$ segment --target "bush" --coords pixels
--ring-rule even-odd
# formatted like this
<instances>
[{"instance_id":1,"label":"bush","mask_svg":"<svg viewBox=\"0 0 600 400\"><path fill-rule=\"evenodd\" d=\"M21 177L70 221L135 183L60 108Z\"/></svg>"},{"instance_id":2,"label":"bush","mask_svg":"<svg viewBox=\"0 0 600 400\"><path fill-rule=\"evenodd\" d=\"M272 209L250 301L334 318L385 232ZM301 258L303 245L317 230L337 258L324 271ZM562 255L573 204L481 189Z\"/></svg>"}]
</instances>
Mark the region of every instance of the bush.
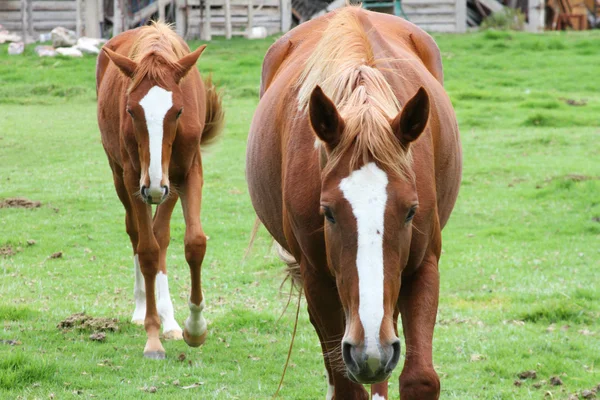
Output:
<instances>
[{"instance_id":1,"label":"bush","mask_svg":"<svg viewBox=\"0 0 600 400\"><path fill-rule=\"evenodd\" d=\"M503 10L492 14L485 18L481 24L480 28L483 30L491 29L502 30L513 30L520 31L524 30L525 24L525 16L519 9L515 9L506 7Z\"/></svg>"}]
</instances>

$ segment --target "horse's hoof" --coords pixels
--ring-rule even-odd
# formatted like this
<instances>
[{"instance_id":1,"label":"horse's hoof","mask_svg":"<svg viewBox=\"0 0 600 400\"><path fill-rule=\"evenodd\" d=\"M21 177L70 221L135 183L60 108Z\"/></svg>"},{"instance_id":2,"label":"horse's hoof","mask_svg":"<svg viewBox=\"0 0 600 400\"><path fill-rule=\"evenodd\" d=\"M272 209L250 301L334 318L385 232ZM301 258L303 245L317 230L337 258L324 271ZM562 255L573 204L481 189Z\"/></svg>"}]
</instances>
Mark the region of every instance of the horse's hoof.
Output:
<instances>
[{"instance_id":1,"label":"horse's hoof","mask_svg":"<svg viewBox=\"0 0 600 400\"><path fill-rule=\"evenodd\" d=\"M181 330L173 330L163 333L163 338L166 340L180 340L183 338L183 334Z\"/></svg>"},{"instance_id":2,"label":"horse's hoof","mask_svg":"<svg viewBox=\"0 0 600 400\"><path fill-rule=\"evenodd\" d=\"M134 319L130 322L133 324L138 325L142 325L143 327L144 323L144 320L142 319Z\"/></svg>"},{"instance_id":3,"label":"horse's hoof","mask_svg":"<svg viewBox=\"0 0 600 400\"><path fill-rule=\"evenodd\" d=\"M148 352L144 352L144 357L150 359L161 360L166 358L166 356L165 352L161 351L150 351Z\"/></svg>"},{"instance_id":4,"label":"horse's hoof","mask_svg":"<svg viewBox=\"0 0 600 400\"><path fill-rule=\"evenodd\" d=\"M190 336L187 332L187 330L184 330L183 334L183 338L186 344L191 347L197 347L201 346L205 342L208 332L209 331L206 331L202 334L198 336Z\"/></svg>"}]
</instances>

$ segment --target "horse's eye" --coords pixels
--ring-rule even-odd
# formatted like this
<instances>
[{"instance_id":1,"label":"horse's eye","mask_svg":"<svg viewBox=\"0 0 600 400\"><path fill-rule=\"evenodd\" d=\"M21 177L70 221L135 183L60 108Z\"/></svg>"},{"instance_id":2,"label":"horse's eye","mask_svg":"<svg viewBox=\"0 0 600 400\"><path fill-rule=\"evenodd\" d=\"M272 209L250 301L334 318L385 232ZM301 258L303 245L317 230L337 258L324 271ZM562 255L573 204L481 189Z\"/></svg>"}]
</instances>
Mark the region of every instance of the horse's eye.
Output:
<instances>
[{"instance_id":1,"label":"horse's eye","mask_svg":"<svg viewBox=\"0 0 600 400\"><path fill-rule=\"evenodd\" d=\"M329 222L333 224L336 222L332 212L330 208L325 206L323 208L323 213L325 217Z\"/></svg>"},{"instance_id":2,"label":"horse's eye","mask_svg":"<svg viewBox=\"0 0 600 400\"><path fill-rule=\"evenodd\" d=\"M133 113L131 109L127 108L126 110L129 115L133 118L134 117Z\"/></svg>"},{"instance_id":3,"label":"horse's eye","mask_svg":"<svg viewBox=\"0 0 600 400\"><path fill-rule=\"evenodd\" d=\"M182 107L178 112L176 116L176 118L179 118L181 116L183 109Z\"/></svg>"},{"instance_id":4,"label":"horse's eye","mask_svg":"<svg viewBox=\"0 0 600 400\"><path fill-rule=\"evenodd\" d=\"M406 218L405 223L407 223L411 222L414 217L416 213L417 206L415 205L416 206L412 206L409 211Z\"/></svg>"}]
</instances>

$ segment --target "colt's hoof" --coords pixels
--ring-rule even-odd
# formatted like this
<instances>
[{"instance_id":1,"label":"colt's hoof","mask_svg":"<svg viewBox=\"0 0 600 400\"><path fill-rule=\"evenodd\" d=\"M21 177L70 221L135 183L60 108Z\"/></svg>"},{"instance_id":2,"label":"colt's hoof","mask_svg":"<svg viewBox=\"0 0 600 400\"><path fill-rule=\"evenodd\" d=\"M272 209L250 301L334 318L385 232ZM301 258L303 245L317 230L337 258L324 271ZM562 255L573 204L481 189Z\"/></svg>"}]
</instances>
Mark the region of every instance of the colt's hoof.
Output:
<instances>
[{"instance_id":1,"label":"colt's hoof","mask_svg":"<svg viewBox=\"0 0 600 400\"><path fill-rule=\"evenodd\" d=\"M151 351L147 352L144 352L144 358L159 360L165 359L166 357L165 352L161 351Z\"/></svg>"},{"instance_id":2,"label":"colt's hoof","mask_svg":"<svg viewBox=\"0 0 600 400\"><path fill-rule=\"evenodd\" d=\"M131 321L131 323L137 325L142 325L143 327L144 323L144 320L142 319L135 319Z\"/></svg>"},{"instance_id":3,"label":"colt's hoof","mask_svg":"<svg viewBox=\"0 0 600 400\"><path fill-rule=\"evenodd\" d=\"M183 334L181 330L173 330L163 333L163 338L166 340L180 340L183 338Z\"/></svg>"},{"instance_id":4,"label":"colt's hoof","mask_svg":"<svg viewBox=\"0 0 600 400\"><path fill-rule=\"evenodd\" d=\"M184 330L183 334L183 338L186 344L191 347L197 347L201 346L205 342L208 332L209 331L206 331L202 334L198 336L192 336L188 334L187 330Z\"/></svg>"}]
</instances>

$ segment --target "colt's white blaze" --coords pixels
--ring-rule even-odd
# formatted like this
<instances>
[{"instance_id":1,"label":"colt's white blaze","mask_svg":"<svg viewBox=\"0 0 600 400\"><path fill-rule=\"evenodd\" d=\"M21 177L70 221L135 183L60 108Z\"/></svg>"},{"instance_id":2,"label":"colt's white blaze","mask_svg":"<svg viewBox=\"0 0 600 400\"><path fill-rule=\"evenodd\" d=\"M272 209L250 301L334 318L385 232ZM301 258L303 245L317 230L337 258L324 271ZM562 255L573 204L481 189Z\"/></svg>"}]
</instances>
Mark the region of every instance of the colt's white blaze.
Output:
<instances>
[{"instance_id":1,"label":"colt's white blaze","mask_svg":"<svg viewBox=\"0 0 600 400\"><path fill-rule=\"evenodd\" d=\"M134 289L135 309L132 318L132 322L136 322L139 323L144 321L146 312L146 296L145 292L144 279L140 269L139 258L137 254L134 257L134 270L135 278Z\"/></svg>"},{"instance_id":2,"label":"colt's white blaze","mask_svg":"<svg viewBox=\"0 0 600 400\"><path fill-rule=\"evenodd\" d=\"M385 397L382 396L378 394L374 394L372 398L372 400L386 400Z\"/></svg>"},{"instance_id":3,"label":"colt's white blaze","mask_svg":"<svg viewBox=\"0 0 600 400\"><path fill-rule=\"evenodd\" d=\"M378 346L380 329L383 316L384 274L383 251L384 215L387 199L387 190L388 178L385 172L371 162L354 171L347 177L342 180L339 186L344 196L350 204L357 222L357 251L356 264L358 272L359 286L359 317L364 329L366 354L368 358L368 363L373 371L377 369L380 357Z\"/></svg>"},{"instance_id":4,"label":"colt's white blaze","mask_svg":"<svg viewBox=\"0 0 600 400\"><path fill-rule=\"evenodd\" d=\"M331 382L327 369L325 371L327 379L328 387L327 395L326 396L326 400L332 400L335 392L334 386Z\"/></svg>"},{"instance_id":5,"label":"colt's white blaze","mask_svg":"<svg viewBox=\"0 0 600 400\"><path fill-rule=\"evenodd\" d=\"M157 274L156 278L157 310L163 326L163 333L177 331L181 332L181 328L174 318L174 310L170 295L167 276L162 271Z\"/></svg>"},{"instance_id":6,"label":"colt's white blaze","mask_svg":"<svg viewBox=\"0 0 600 400\"><path fill-rule=\"evenodd\" d=\"M172 106L172 93L158 86L153 86L139 103L144 110L149 136L150 163L148 172L150 180L149 193L153 198L157 197L162 200L163 191L161 184L163 172L162 169L162 149L164 122L164 118L167 112Z\"/></svg>"}]
</instances>

